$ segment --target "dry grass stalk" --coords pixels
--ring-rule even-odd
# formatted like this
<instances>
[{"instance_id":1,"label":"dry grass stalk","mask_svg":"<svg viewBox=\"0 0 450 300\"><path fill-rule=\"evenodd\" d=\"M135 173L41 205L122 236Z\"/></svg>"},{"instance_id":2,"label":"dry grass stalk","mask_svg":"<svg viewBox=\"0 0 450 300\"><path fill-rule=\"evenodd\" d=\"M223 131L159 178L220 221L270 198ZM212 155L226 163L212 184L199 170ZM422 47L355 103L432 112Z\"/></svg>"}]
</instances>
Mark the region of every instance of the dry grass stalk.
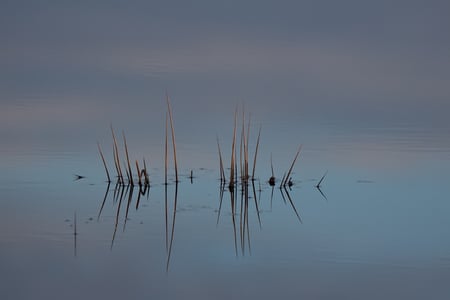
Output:
<instances>
[{"instance_id":1,"label":"dry grass stalk","mask_svg":"<svg viewBox=\"0 0 450 300\"><path fill-rule=\"evenodd\" d=\"M176 180L174 181L179 182L178 177L177 158L176 155L176 147L174 129L173 122L172 111L169 97L167 93L166 94L166 99L168 107L169 116L170 120L171 131L173 150L174 159L175 175Z\"/></svg>"},{"instance_id":2,"label":"dry grass stalk","mask_svg":"<svg viewBox=\"0 0 450 300\"><path fill-rule=\"evenodd\" d=\"M257 156L259 146L261 130L261 126L260 126L258 134L256 146L254 158L253 164L252 177L252 181L256 180L255 179L255 172Z\"/></svg>"},{"instance_id":3,"label":"dry grass stalk","mask_svg":"<svg viewBox=\"0 0 450 300\"><path fill-rule=\"evenodd\" d=\"M165 133L165 185L167 185L168 181L167 182L168 176L168 139L168 114L166 111Z\"/></svg>"},{"instance_id":4,"label":"dry grass stalk","mask_svg":"<svg viewBox=\"0 0 450 300\"><path fill-rule=\"evenodd\" d=\"M285 186L288 182L289 179L290 181L290 175L291 173L298 156L301 150L302 146L303 145L300 145L298 150L293 161L287 174L285 178L284 177L283 186Z\"/></svg>"},{"instance_id":5,"label":"dry grass stalk","mask_svg":"<svg viewBox=\"0 0 450 300\"><path fill-rule=\"evenodd\" d=\"M144 173L144 177L145 185L148 186L149 186L150 183L147 169L145 158L143 160L144 167L143 171Z\"/></svg>"},{"instance_id":6,"label":"dry grass stalk","mask_svg":"<svg viewBox=\"0 0 450 300\"><path fill-rule=\"evenodd\" d=\"M142 176L143 170L141 173L138 162L137 160L135 161L136 167L138 178L138 183L140 187L142 184L141 178Z\"/></svg>"},{"instance_id":7,"label":"dry grass stalk","mask_svg":"<svg viewBox=\"0 0 450 300\"><path fill-rule=\"evenodd\" d=\"M230 178L229 187L230 189L234 188L234 184L235 168L235 146L236 136L237 116L237 107L235 111L234 124L233 134L232 147L231 161L230 172Z\"/></svg>"},{"instance_id":8,"label":"dry grass stalk","mask_svg":"<svg viewBox=\"0 0 450 300\"><path fill-rule=\"evenodd\" d=\"M247 133L244 145L244 169L244 181L247 182L249 178L249 161L248 156L249 158L249 152L248 150L249 146L250 128L250 114L249 117L247 128Z\"/></svg>"},{"instance_id":9,"label":"dry grass stalk","mask_svg":"<svg viewBox=\"0 0 450 300\"><path fill-rule=\"evenodd\" d=\"M280 183L280 190L283 186L285 181L286 176L286 172L285 172Z\"/></svg>"},{"instance_id":10,"label":"dry grass stalk","mask_svg":"<svg viewBox=\"0 0 450 300\"><path fill-rule=\"evenodd\" d=\"M105 159L100 146L99 142L97 142L99 152L105 168L106 173L108 180L109 184L111 181L109 173Z\"/></svg>"},{"instance_id":11,"label":"dry grass stalk","mask_svg":"<svg viewBox=\"0 0 450 300\"><path fill-rule=\"evenodd\" d=\"M245 138L244 119L244 115L242 116L243 120L241 134L240 140L239 155L239 159L240 175L241 181L244 177L244 173L243 172L244 168L243 163L243 157Z\"/></svg>"},{"instance_id":12,"label":"dry grass stalk","mask_svg":"<svg viewBox=\"0 0 450 300\"><path fill-rule=\"evenodd\" d=\"M113 151L116 169L118 174L118 179L123 185L124 183L124 181L121 168L120 165L119 153L118 149L117 142L114 131L112 125L111 126L111 130L113 138L114 145L113 146Z\"/></svg>"},{"instance_id":13,"label":"dry grass stalk","mask_svg":"<svg viewBox=\"0 0 450 300\"><path fill-rule=\"evenodd\" d=\"M125 136L125 133L123 132L124 147L125 147L126 156L128 168L129 180L129 182L133 187L134 185L132 173L130 162L128 150L127 144Z\"/></svg>"},{"instance_id":14,"label":"dry grass stalk","mask_svg":"<svg viewBox=\"0 0 450 300\"><path fill-rule=\"evenodd\" d=\"M218 136L217 138L217 143L219 156L220 170L220 178L221 182L225 182L225 176L223 162L221 152Z\"/></svg>"}]
</instances>

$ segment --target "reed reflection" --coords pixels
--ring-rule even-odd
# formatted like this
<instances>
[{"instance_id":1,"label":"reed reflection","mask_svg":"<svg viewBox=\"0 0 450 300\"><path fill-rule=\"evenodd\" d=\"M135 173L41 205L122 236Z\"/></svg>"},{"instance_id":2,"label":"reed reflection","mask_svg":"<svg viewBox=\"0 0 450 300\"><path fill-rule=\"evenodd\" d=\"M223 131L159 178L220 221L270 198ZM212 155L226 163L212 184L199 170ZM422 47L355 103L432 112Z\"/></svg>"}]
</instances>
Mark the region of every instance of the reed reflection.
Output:
<instances>
[{"instance_id":1,"label":"reed reflection","mask_svg":"<svg viewBox=\"0 0 450 300\"><path fill-rule=\"evenodd\" d=\"M74 214L74 225L73 223L74 230L73 234L74 238L74 257L78 256L77 255L77 234L78 236L77 227L77 220L76 211Z\"/></svg>"},{"instance_id":2,"label":"reed reflection","mask_svg":"<svg viewBox=\"0 0 450 300\"><path fill-rule=\"evenodd\" d=\"M257 180L253 180L249 182L242 181L232 187L228 186L228 190L230 199L231 222L233 230L233 235L235 254L236 256L250 254L252 250L251 243L251 228L250 223L251 216L250 212L254 211L260 231L263 227L262 222L260 206L262 189L259 181L259 188L257 191L255 181ZM295 205L290 192L288 188L284 186L280 187L280 194L285 204L289 203L291 208L299 222L303 225L303 222L296 206ZM219 187L219 201L217 215L216 227L218 228L222 214L223 206L223 199L226 188L226 183L221 180ZM272 206L274 195L274 187L272 184L270 194L270 208L269 213L272 212Z\"/></svg>"},{"instance_id":3,"label":"reed reflection","mask_svg":"<svg viewBox=\"0 0 450 300\"><path fill-rule=\"evenodd\" d=\"M242 120L238 120L238 109L236 108L234 118L234 124L231 144L231 152L229 164L229 177L226 176L220 143L217 137L217 146L219 157L219 173L220 177L219 196L219 205L216 223L218 228L224 204L223 199L227 188L229 193L235 256L252 254L252 234L251 222L257 223L261 231L263 221L261 217L261 195L262 191L260 179L256 177L256 165L261 136L261 126L259 128L252 160L249 156L250 134L250 115L248 119L242 110ZM124 133L122 134L123 140L123 148L122 157L119 153L119 149L115 133L111 125L112 143L112 155L117 178L112 197L113 205L117 206L115 214L113 231L110 249L113 249L114 244L120 219L121 209L124 209L123 226L122 232L125 232L133 199L136 199L135 209L139 208L141 197L145 196L149 197L150 182L145 159L142 160L143 168L141 169L137 160L135 162L137 176L132 173L127 141ZM166 271L169 271L174 244L178 199L178 188L179 182L174 129L172 111L168 95L166 95L167 109L165 123L164 156L164 207L166 266ZM279 182L281 198L287 206L288 203L301 225L303 221L290 193L294 184L291 175L302 148L300 144L289 167ZM98 144L98 150L104 166L108 184L99 211L97 220L99 220L110 192L111 178L100 144ZM275 183L279 181L275 178L273 163L271 154L270 161L271 175L267 183L271 187L270 204L270 211L272 213ZM173 183L168 181L170 150L174 150L172 159L174 170L174 178ZM326 198L320 189L320 185L327 174L326 172L319 181L316 187L325 199ZM191 185L194 185L192 168L188 177ZM169 143L169 134L173 143ZM169 191L173 191L173 199L171 196ZM174 184L174 189L168 188ZM253 162L251 169L249 162ZM135 187L139 189L136 194Z\"/></svg>"},{"instance_id":4,"label":"reed reflection","mask_svg":"<svg viewBox=\"0 0 450 300\"><path fill-rule=\"evenodd\" d=\"M165 185L165 209L166 215L165 213L166 219L165 217L166 229L166 248L167 254L166 269L167 273L169 269L173 243L174 239L175 228L177 208L178 196L178 182L175 182L175 188L173 205L172 216L172 222L170 230L170 240L169 237L169 221L168 206L169 208L168 201L168 194L167 190L169 185Z\"/></svg>"}]
</instances>

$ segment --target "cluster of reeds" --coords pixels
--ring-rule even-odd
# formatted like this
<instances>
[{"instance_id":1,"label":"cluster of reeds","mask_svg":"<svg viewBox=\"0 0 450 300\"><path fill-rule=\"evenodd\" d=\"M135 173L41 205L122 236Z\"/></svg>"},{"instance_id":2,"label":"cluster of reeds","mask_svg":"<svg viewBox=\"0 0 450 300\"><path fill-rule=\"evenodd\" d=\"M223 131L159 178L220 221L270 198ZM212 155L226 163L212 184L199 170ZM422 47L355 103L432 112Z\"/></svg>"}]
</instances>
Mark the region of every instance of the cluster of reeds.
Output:
<instances>
[{"instance_id":1,"label":"cluster of reeds","mask_svg":"<svg viewBox=\"0 0 450 300\"><path fill-rule=\"evenodd\" d=\"M249 173L249 150L250 128L251 123L249 117L247 125L246 123L244 110L242 113L242 125L240 137L239 160L239 164L237 158L238 157L236 144L238 120L238 110L236 109L235 111L233 133L231 148L230 171L228 186L230 190L234 188L237 183L246 184L250 181L248 180L254 181L256 177L255 176L256 164L261 132L261 127L259 128L253 160L252 173ZM219 174L221 183L226 183L227 179L225 172L219 140L217 137L217 141L219 156L219 165L220 169Z\"/></svg>"},{"instance_id":2,"label":"cluster of reeds","mask_svg":"<svg viewBox=\"0 0 450 300\"><path fill-rule=\"evenodd\" d=\"M136 174L137 181L134 180L135 176L132 170L126 137L124 132L122 132L124 149L125 159L121 157L117 140L113 127L111 126L111 132L113 141L112 150L112 154L117 177L117 183L121 185L127 185L134 186L136 181L139 186L144 187L150 186L149 172L148 171L145 158L143 158L142 163L143 167L140 166L138 160L135 160ZM179 182L178 175L178 171L176 151L175 135L174 130L172 112L170 100L167 94L166 95L167 107L165 133L165 184L168 184L168 169L169 157L168 153L169 149L168 140L168 135L169 119L170 121L171 137L172 143L175 174L175 182ZM111 176L100 143L98 143L98 148L106 173L108 183L112 182Z\"/></svg>"},{"instance_id":3,"label":"cluster of reeds","mask_svg":"<svg viewBox=\"0 0 450 300\"><path fill-rule=\"evenodd\" d=\"M250 116L246 117L244 110L242 112L242 119L238 119L238 109L236 108L234 115L234 122L231 146L231 154L229 176L226 175L222 153L218 136L217 142L220 172L220 202L217 220L218 225L222 204L223 193L227 185L230 192L230 196L236 255L238 254L238 243L244 255L246 247L251 253L249 217L249 207L253 198L259 225L261 227L260 211L258 205L258 198L255 185L256 177L256 166L261 134L261 126L259 127L252 159L250 157ZM136 159L134 175L125 133L122 133L123 141L123 153L121 157L115 132L111 125L111 131L113 143L112 148L112 153L116 174L116 187L114 191L114 199L118 204L111 247L112 249L119 220L119 214L122 201L128 199L126 209L124 231L128 217L128 212L133 196L133 190L136 183L140 187L136 205L137 210L141 196L148 195L150 184L149 174L145 158L142 159L142 167ZM167 109L165 123L164 159L165 171L164 181L165 187L166 250L167 258L166 268L168 271L170 262L175 230L175 224L177 208L178 186L179 181L172 109L169 97L166 92ZM300 222L303 222L289 194L287 187L291 187L293 183L291 175L302 148L300 145L288 170L284 174L280 182L280 189L283 200L287 203L285 195ZM172 216L169 215L168 186L169 152L169 138L172 143L174 169L175 173L175 191L173 205ZM108 185L98 217L99 218L107 197L112 179L100 143L98 143L98 148L106 173ZM276 181L271 153L270 159L271 175L268 182L272 189L271 203L273 195L273 190ZM320 186L327 173L325 173L316 185L320 192ZM240 133L239 142L239 151L237 146L238 132L238 125ZM236 187L240 186L240 198ZM190 177L192 183L193 174L191 170ZM259 190L261 194L261 184L259 180ZM239 220L235 219L238 214L240 216ZM75 224L75 236L76 234L76 222ZM238 230L240 243L238 241Z\"/></svg>"},{"instance_id":4,"label":"cluster of reeds","mask_svg":"<svg viewBox=\"0 0 450 300\"><path fill-rule=\"evenodd\" d=\"M116 137L116 136L113 128L111 124L111 131L113 140L113 144L112 148L114 164L117 175L116 177L117 179L116 183L120 185L127 185L134 186L135 182L133 173L130 161L130 157L127 144L126 138L124 132L122 133L124 146L125 158L123 161L123 165L125 173L125 177L123 174L120 153ZM138 160L135 160L136 171L137 179L137 183L141 188L142 186L146 187L150 185L150 181L146 163L145 158L143 158L143 168L140 168ZM107 182L110 183L112 182L110 174L107 165L100 143L98 143L98 148L105 170L107 177Z\"/></svg>"},{"instance_id":5,"label":"cluster of reeds","mask_svg":"<svg viewBox=\"0 0 450 300\"><path fill-rule=\"evenodd\" d=\"M244 110L242 113L239 155L239 164L238 161L238 153L236 145L238 121L238 109L236 108L234 116L234 122L231 146L230 172L228 182L228 187L230 190L234 188L237 183L241 183L244 187L250 180L253 181L256 179L255 174L257 158L261 134L261 126L259 129L257 137L255 151L254 151L252 171L250 176L249 169L249 149L250 127L250 116L248 119L248 123L246 123ZM300 145L297 151L288 171L284 173L280 183L280 187L292 186L293 184L291 174L301 150L302 146ZM227 179L225 172L221 149L218 137L217 142L219 157L219 167L220 169L219 174L221 183L226 183ZM270 186L274 186L276 180L273 167L272 154L270 161L272 174L268 181Z\"/></svg>"}]
</instances>

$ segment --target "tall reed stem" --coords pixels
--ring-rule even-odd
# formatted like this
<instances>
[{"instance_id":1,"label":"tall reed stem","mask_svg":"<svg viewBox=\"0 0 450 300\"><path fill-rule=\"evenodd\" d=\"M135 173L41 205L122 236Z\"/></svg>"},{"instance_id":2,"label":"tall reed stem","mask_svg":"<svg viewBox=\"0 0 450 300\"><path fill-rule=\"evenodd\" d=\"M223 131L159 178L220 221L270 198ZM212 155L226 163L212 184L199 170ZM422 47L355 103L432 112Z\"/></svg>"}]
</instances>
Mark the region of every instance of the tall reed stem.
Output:
<instances>
[{"instance_id":1,"label":"tall reed stem","mask_svg":"<svg viewBox=\"0 0 450 300\"><path fill-rule=\"evenodd\" d=\"M176 182L179 182L178 177L177 159L176 154L176 147L174 129L173 122L172 111L169 97L167 93L166 94L166 98L168 107L170 122L172 136L173 152L174 158L174 162L175 172Z\"/></svg>"},{"instance_id":2,"label":"tall reed stem","mask_svg":"<svg viewBox=\"0 0 450 300\"><path fill-rule=\"evenodd\" d=\"M118 181L123 184L124 182L124 181L121 168L120 165L119 153L118 149L117 142L114 131L112 125L111 126L111 130L113 138L114 145L113 146L113 151L116 169L118 174Z\"/></svg>"},{"instance_id":3,"label":"tall reed stem","mask_svg":"<svg viewBox=\"0 0 450 300\"><path fill-rule=\"evenodd\" d=\"M108 182L112 182L111 181L108 169L106 163L105 159L100 146L99 142L97 142L99 152L104 165L108 180Z\"/></svg>"},{"instance_id":4,"label":"tall reed stem","mask_svg":"<svg viewBox=\"0 0 450 300\"><path fill-rule=\"evenodd\" d=\"M132 171L129 156L128 149L126 140L124 131L123 133L122 131L124 143L126 155L128 168L129 177L129 181L132 186L134 186Z\"/></svg>"},{"instance_id":5,"label":"tall reed stem","mask_svg":"<svg viewBox=\"0 0 450 300\"><path fill-rule=\"evenodd\" d=\"M298 150L293 161L287 174L284 180L283 185L286 185L290 177L290 175L291 173L298 156L301 150L302 146L303 145L300 145Z\"/></svg>"},{"instance_id":6,"label":"tall reed stem","mask_svg":"<svg viewBox=\"0 0 450 300\"><path fill-rule=\"evenodd\" d=\"M261 130L261 126L260 126L258 134L256 146L254 158L252 174L252 180L255 180L255 173L256 163L258 151L260 139ZM273 175L273 171L272 169L272 173Z\"/></svg>"},{"instance_id":7,"label":"tall reed stem","mask_svg":"<svg viewBox=\"0 0 450 300\"><path fill-rule=\"evenodd\" d=\"M237 117L237 107L235 111L234 124L233 134L232 147L231 161L230 172L230 179L229 188L234 188L234 184L235 166L235 147L236 135Z\"/></svg>"}]
</instances>

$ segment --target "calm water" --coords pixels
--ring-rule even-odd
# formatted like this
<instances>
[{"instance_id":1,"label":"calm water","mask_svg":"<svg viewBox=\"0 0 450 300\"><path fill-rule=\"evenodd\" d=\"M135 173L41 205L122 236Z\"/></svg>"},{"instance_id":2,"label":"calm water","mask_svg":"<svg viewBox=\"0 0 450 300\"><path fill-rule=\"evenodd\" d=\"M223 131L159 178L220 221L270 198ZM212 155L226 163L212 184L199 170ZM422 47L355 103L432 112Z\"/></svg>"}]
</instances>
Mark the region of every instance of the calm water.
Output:
<instances>
[{"instance_id":1,"label":"calm water","mask_svg":"<svg viewBox=\"0 0 450 300\"><path fill-rule=\"evenodd\" d=\"M450 299L450 64L450 1L202 1L96 1L0 1L0 299L396 299ZM262 129L254 183L245 190L239 185L234 194L220 186L217 141L218 137L226 169L230 164L234 112L237 106L251 120L249 150L251 169L258 130ZM113 174L111 123L120 141L121 165L125 161L121 133L126 133L132 163L146 159L151 183L149 191L108 185L97 147L99 142ZM170 161L170 185L164 185L164 140L167 92L172 101L180 178L178 185L174 184L174 168ZM293 187L280 190L279 181L290 165L300 144L304 145L292 173ZM274 189L269 185L271 156L277 183ZM326 172L320 191L314 187Z\"/></svg>"},{"instance_id":2,"label":"calm water","mask_svg":"<svg viewBox=\"0 0 450 300\"><path fill-rule=\"evenodd\" d=\"M258 127L263 126L256 169L257 179L244 196L239 186L234 197L227 188L220 188L216 135L220 140L226 167L231 157L232 113L224 117L218 115L217 123L208 122L208 126L175 116L181 181L178 185L173 183L173 169L170 170L171 185L164 186L163 153L164 149L163 118L158 119L159 127L150 130L143 123L117 128L127 130L130 154L134 160L145 156L150 167L151 188L141 195L138 186L132 190L105 183L105 176L95 141L100 140L112 172L111 140L108 124L95 124L90 131L71 129L72 139L61 133L52 138L35 136L23 140L7 138L1 149L0 214L0 299L140 299L144 298L163 299L272 299L276 297L316 299L447 299L450 292L450 211L448 175L450 168L450 144L446 127L428 128L418 123L399 122L365 126L338 122L305 123L297 120L258 120L258 116L252 117L250 157L253 157ZM304 145L292 175L294 185L289 189L272 188L268 183L271 153L277 180L288 168L300 143ZM314 187L327 170L320 192ZM74 174L87 176L80 180L74 180ZM194 175L192 182L189 176L191 169Z\"/></svg>"}]
</instances>

